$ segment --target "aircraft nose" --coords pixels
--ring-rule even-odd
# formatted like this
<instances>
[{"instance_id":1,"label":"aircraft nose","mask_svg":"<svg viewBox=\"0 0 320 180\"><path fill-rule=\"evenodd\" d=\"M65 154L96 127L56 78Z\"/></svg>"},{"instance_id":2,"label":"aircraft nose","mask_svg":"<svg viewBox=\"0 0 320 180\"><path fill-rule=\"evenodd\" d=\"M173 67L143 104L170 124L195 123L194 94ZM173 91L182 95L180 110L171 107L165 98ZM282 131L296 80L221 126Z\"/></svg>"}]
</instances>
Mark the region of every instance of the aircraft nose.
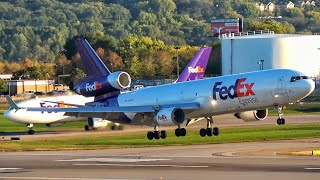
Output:
<instances>
[{"instance_id":1,"label":"aircraft nose","mask_svg":"<svg viewBox=\"0 0 320 180\"><path fill-rule=\"evenodd\" d=\"M312 93L314 91L315 87L315 82L313 80L309 79L304 79L306 80L300 80L299 84L296 84L299 86L295 88L298 94L297 94L300 100L301 99L302 99L306 97Z\"/></svg>"},{"instance_id":2,"label":"aircraft nose","mask_svg":"<svg viewBox=\"0 0 320 180\"><path fill-rule=\"evenodd\" d=\"M304 80L304 87L303 85L306 96L310 95L314 90L315 88L315 82L313 80L309 79L308 80Z\"/></svg>"},{"instance_id":3,"label":"aircraft nose","mask_svg":"<svg viewBox=\"0 0 320 180\"><path fill-rule=\"evenodd\" d=\"M12 110L10 109L9 109L4 112L4 116L9 119L11 119L11 114Z\"/></svg>"}]
</instances>

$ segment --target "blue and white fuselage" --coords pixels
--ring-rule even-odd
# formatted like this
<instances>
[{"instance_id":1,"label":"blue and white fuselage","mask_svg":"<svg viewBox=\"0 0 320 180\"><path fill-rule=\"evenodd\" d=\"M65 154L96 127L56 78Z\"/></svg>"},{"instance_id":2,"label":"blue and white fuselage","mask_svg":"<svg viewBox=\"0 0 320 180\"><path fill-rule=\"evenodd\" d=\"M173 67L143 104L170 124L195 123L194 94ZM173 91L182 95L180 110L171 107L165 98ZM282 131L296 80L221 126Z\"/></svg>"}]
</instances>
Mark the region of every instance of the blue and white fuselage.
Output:
<instances>
[{"instance_id":1,"label":"blue and white fuselage","mask_svg":"<svg viewBox=\"0 0 320 180\"><path fill-rule=\"evenodd\" d=\"M125 107L154 106L152 107L161 106L172 107L179 106L180 102L187 103L195 103L199 104L199 109L195 110L186 110L185 118L187 119L218 115L220 114L233 113L270 108L277 106L283 106L301 99L307 96L313 91L315 86L314 81L306 78L303 74L293 70L285 69L276 69L272 70L267 70L212 78L187 82L178 83L146 88L136 91L121 94L113 100L113 106ZM137 113L124 113L126 116L121 115L114 119L109 119L119 122L133 124L141 124L141 118L137 121L131 121ZM301 77L300 80L292 81L293 77ZM146 125L155 125L152 123L146 121ZM112 104L107 101L101 103Z\"/></svg>"}]
</instances>

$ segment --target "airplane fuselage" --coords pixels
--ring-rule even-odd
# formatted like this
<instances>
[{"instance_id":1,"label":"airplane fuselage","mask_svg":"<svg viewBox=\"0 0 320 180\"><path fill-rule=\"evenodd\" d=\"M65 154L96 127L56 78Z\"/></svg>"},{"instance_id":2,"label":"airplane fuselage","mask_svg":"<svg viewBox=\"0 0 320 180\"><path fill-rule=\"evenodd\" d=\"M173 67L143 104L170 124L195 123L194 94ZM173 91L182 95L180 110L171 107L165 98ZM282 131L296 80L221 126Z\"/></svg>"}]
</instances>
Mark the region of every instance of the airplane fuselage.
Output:
<instances>
[{"instance_id":1,"label":"airplane fuselage","mask_svg":"<svg viewBox=\"0 0 320 180\"><path fill-rule=\"evenodd\" d=\"M225 76L187 82L163 85L154 87L145 88L140 90L119 95L117 101L119 106L132 106L155 105L176 104L180 102L198 102L200 105L200 109L186 114L186 118L194 118L206 116L211 116L228 113L270 108L276 106L282 106L299 100L310 94L314 88L314 82L309 79L303 79L293 82L289 82L293 76L302 77L303 75L297 71L284 69L275 69L273 70L269 70ZM131 118L135 115L126 113L127 117Z\"/></svg>"}]
</instances>

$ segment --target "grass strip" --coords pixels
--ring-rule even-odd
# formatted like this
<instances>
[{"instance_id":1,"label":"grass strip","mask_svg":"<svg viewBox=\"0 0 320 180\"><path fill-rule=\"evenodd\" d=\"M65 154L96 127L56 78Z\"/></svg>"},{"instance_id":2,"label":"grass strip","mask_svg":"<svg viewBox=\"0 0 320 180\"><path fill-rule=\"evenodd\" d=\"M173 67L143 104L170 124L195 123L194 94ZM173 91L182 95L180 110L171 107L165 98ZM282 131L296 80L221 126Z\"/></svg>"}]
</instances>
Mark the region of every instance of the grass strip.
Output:
<instances>
[{"instance_id":1,"label":"grass strip","mask_svg":"<svg viewBox=\"0 0 320 180\"><path fill-rule=\"evenodd\" d=\"M296 125L274 126L247 128L229 128L220 130L220 135L216 137L199 137L199 130L189 130L186 137L175 137L174 132L168 130L168 136L166 139L154 140L149 141L146 137L146 133L135 133L128 135L107 136L95 137L90 137L90 136L78 138L69 138L54 140L50 140L6 141L0 142L0 151L21 151L44 150L92 149L122 148L127 147L163 146L164 145L180 145L203 144L225 143L240 142L265 141L274 140L282 140L306 138L320 138L320 124L308 124L306 125Z\"/></svg>"}]
</instances>

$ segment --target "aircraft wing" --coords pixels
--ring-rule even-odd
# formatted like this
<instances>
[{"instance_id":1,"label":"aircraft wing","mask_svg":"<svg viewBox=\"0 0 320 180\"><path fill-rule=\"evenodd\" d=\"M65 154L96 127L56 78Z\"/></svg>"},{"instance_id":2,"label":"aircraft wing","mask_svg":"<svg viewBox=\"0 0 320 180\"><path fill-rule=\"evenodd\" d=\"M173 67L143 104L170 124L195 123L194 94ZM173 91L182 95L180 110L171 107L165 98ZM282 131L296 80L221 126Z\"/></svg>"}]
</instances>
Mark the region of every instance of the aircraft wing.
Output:
<instances>
[{"instance_id":1,"label":"aircraft wing","mask_svg":"<svg viewBox=\"0 0 320 180\"><path fill-rule=\"evenodd\" d=\"M155 113L159 110L166 108L172 107L184 109L182 110L187 111L192 111L197 110L200 108L200 104L197 102L190 102L192 103L170 104L155 106L150 105L144 106L124 106L118 107L120 106L102 107L96 107L88 106L76 108L30 108L26 107L25 109L28 111L32 111L49 112L49 113L54 112L64 112L66 116L85 117L95 117L99 118L112 119L116 118L122 113L134 113L151 114Z\"/></svg>"}]
</instances>

